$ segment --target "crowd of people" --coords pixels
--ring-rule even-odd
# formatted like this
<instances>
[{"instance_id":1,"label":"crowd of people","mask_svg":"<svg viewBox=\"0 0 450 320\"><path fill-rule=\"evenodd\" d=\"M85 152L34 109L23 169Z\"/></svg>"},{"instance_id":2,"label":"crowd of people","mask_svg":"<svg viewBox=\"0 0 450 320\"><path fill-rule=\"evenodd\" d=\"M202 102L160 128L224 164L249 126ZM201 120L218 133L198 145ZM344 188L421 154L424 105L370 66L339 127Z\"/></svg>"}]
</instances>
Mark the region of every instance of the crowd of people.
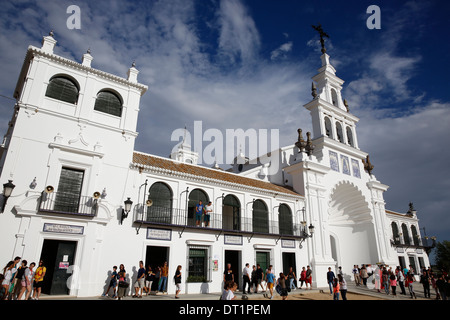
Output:
<instances>
[{"instance_id":1,"label":"crowd of people","mask_svg":"<svg viewBox=\"0 0 450 320\"><path fill-rule=\"evenodd\" d=\"M446 271L442 270L437 274L430 268L424 268L416 275L415 271L411 266L402 269L399 265L394 269L386 265L364 265L354 265L352 272L356 286L363 286L377 290L377 292L395 296L399 294L408 296L407 291L412 299L416 299L416 283L422 285L425 298L431 298L431 290L434 290L436 300L450 300L450 277ZM305 283L305 289L312 289L312 271L310 266L302 267L299 279L291 266L287 274L279 273L277 277L272 265L263 271L259 263L251 267L247 262L242 272L243 280L242 295L262 292L267 299L274 299L274 289L286 301L291 290L302 289ZM39 300L46 273L44 263L41 259L38 266L33 262L28 265L27 260L16 257L13 261L9 261L0 274L1 287L0 292L0 300ZM144 262L140 261L133 287L132 298L140 298L144 295L166 293L169 270L167 262L153 270L151 266L144 267ZM130 280L123 264L118 267L114 266L110 274L106 290L102 295L121 300L126 296L130 285ZM329 266L326 276L330 292L334 300L347 300L347 284L341 266L337 271L337 276ZM230 263L228 263L223 274L223 291L220 299L227 300L232 300L236 298L237 282ZM181 291L182 267L178 265L173 278L176 288L175 298L178 298ZM153 293L151 288L156 288Z\"/></svg>"},{"instance_id":2,"label":"crowd of people","mask_svg":"<svg viewBox=\"0 0 450 320\"><path fill-rule=\"evenodd\" d=\"M167 261L161 266L157 266L157 270L152 270L151 266L144 267L144 262L140 260L136 278L133 285L134 293L131 297L136 298L140 298L144 295L156 294L160 293L165 294L167 293L167 286L169 269ZM117 266L113 266L113 270L110 274L110 278L106 290L102 295L104 297L108 296L109 297L120 300L124 298L127 294L130 283L127 277L127 273L123 264L122 263L117 271ZM178 265L173 279L176 286L176 291L175 298L178 299L181 291L182 267ZM156 290L152 293L152 287L155 282L157 283ZM112 295L110 295L111 289L112 291Z\"/></svg>"},{"instance_id":3,"label":"crowd of people","mask_svg":"<svg viewBox=\"0 0 450 320\"><path fill-rule=\"evenodd\" d=\"M267 299L274 299L274 289L281 296L283 300L287 300L290 290L302 289L305 283L305 289L312 289L312 270L309 266L302 268L299 280L297 277L291 266L287 274L279 273L277 277L272 264L265 270L262 269L260 264L253 265L251 269L249 263L246 264L242 272L243 280L242 295L257 293L259 289ZM234 299L235 295L234 294L237 288L236 280L234 277L233 271L229 262L226 266L223 277L224 288L223 290L222 299L227 300ZM300 282L300 286L298 286L298 282Z\"/></svg>"},{"instance_id":4,"label":"crowd of people","mask_svg":"<svg viewBox=\"0 0 450 320\"><path fill-rule=\"evenodd\" d=\"M398 266L394 269L386 265L377 265L375 269L370 265L362 265L361 267L355 265L352 272L356 286L368 286L368 280L372 278L371 283L374 289L381 293L383 292L389 295L397 296L397 287L401 288L398 294L407 295L406 287L411 298L416 300L416 281L422 286L425 298L431 298L431 288L435 291L435 300L448 300L450 297L450 278L448 274L445 270L441 270L437 275L430 267L422 269L420 273L416 276L415 269L411 266L402 268Z\"/></svg>"},{"instance_id":5,"label":"crowd of people","mask_svg":"<svg viewBox=\"0 0 450 320\"><path fill-rule=\"evenodd\" d=\"M31 262L28 266L28 261L17 256L14 260L8 262L0 275L1 288L0 291L0 300L39 300L41 293L43 282L46 272L46 268L42 260L39 261L39 264L36 268L36 262Z\"/></svg>"}]
</instances>

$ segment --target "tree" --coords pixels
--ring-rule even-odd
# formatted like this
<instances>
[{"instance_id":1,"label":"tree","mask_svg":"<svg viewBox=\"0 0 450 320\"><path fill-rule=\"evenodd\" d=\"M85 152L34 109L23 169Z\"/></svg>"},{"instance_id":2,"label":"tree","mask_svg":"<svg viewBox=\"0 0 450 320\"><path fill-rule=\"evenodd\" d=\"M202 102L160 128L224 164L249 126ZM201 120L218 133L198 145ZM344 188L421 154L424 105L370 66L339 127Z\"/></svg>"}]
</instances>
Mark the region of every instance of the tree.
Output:
<instances>
[{"instance_id":1,"label":"tree","mask_svg":"<svg viewBox=\"0 0 450 320\"><path fill-rule=\"evenodd\" d=\"M450 241L445 240L441 242L437 242L435 250L436 258L436 264L439 269L443 269L447 271L450 270Z\"/></svg>"}]
</instances>

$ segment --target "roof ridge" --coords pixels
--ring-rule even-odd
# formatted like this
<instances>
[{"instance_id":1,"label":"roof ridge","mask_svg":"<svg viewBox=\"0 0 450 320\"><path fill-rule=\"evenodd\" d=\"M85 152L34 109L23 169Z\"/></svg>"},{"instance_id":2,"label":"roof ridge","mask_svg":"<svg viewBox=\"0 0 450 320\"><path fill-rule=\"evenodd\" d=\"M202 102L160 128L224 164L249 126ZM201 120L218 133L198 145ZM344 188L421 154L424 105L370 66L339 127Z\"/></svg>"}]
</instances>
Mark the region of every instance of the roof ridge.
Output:
<instances>
[{"instance_id":1,"label":"roof ridge","mask_svg":"<svg viewBox=\"0 0 450 320\"><path fill-rule=\"evenodd\" d=\"M288 195L303 196L288 187L279 185L274 183L240 175L235 173L202 166L193 164L185 163L177 160L135 151L133 154L133 159L132 163L138 166L140 165L152 167L170 171L174 171L195 176L200 176L207 179L218 180L227 183L239 184L245 186L268 190L274 192L283 193ZM145 159L138 160L134 158L139 155L145 157L149 160L153 159L163 161L167 163L172 163L176 168L165 168L163 163L159 165L154 163L144 164ZM208 175L204 175L207 171Z\"/></svg>"}]
</instances>

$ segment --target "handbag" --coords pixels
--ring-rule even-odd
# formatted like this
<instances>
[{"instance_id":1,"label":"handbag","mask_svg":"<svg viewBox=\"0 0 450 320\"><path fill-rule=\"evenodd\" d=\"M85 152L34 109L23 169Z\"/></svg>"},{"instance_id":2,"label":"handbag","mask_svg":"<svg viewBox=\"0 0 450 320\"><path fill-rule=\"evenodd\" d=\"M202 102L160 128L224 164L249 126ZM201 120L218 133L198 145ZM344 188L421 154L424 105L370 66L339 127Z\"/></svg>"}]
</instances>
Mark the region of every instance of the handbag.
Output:
<instances>
[{"instance_id":1,"label":"handbag","mask_svg":"<svg viewBox=\"0 0 450 320\"><path fill-rule=\"evenodd\" d=\"M119 282L118 286L122 288L127 288L129 287L129 283L125 281L120 281L122 282Z\"/></svg>"}]
</instances>

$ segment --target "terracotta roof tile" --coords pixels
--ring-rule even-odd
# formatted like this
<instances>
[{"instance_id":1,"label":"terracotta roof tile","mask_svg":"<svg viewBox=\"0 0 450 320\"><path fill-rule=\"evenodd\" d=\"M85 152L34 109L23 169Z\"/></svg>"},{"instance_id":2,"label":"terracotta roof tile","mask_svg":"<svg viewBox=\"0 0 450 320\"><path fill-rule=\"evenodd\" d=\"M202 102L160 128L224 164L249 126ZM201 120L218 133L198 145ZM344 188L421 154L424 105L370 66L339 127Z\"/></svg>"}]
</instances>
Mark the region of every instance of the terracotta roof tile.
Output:
<instances>
[{"instance_id":1,"label":"terracotta roof tile","mask_svg":"<svg viewBox=\"0 0 450 320\"><path fill-rule=\"evenodd\" d=\"M288 187L284 186L280 186L275 184L246 177L216 169L203 167L202 166L189 164L145 154L134 152L133 157L133 162L136 166L143 165L178 172L184 173L206 178L215 179L250 187L254 187L264 189L269 191L282 193L290 195L301 196Z\"/></svg>"}]
</instances>

